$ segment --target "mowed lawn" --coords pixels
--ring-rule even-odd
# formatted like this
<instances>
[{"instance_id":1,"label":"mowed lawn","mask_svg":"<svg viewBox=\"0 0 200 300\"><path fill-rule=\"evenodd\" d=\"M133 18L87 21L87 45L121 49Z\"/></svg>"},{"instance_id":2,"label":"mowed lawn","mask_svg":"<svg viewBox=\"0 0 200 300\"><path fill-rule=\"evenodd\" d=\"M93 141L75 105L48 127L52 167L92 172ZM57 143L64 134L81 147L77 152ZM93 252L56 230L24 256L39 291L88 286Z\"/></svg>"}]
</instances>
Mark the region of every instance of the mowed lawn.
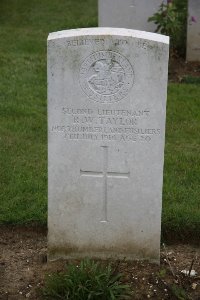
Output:
<instances>
[{"instance_id":1,"label":"mowed lawn","mask_svg":"<svg viewBox=\"0 0 200 300\"><path fill-rule=\"evenodd\" d=\"M46 107L47 103L46 88L46 40L49 32L72 28L97 26L97 0L34 0L30 1L24 0L1 0L0 7L0 139L0 224L26 224L33 223L46 224L47 216L47 116ZM188 238L198 239L200 235L200 84L170 84L168 92L167 122L163 200L162 230L164 239L169 236L188 240Z\"/></svg>"}]
</instances>

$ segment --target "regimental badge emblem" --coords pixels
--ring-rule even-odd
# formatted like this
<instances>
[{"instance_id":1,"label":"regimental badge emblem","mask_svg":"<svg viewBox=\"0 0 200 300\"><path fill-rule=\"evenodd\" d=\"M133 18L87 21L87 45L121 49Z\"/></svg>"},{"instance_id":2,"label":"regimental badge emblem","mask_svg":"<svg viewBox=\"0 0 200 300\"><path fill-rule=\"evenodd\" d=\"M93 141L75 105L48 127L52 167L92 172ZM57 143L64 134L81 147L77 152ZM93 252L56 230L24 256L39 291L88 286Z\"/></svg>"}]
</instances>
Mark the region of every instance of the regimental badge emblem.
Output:
<instances>
[{"instance_id":1,"label":"regimental badge emblem","mask_svg":"<svg viewBox=\"0 0 200 300\"><path fill-rule=\"evenodd\" d=\"M83 90L88 97L93 100L100 103L112 103L117 102L127 96L134 83L134 73L133 68L127 58L120 54L112 51L100 51L92 54L88 57L85 60L82 64L80 70L80 84Z\"/></svg>"}]
</instances>

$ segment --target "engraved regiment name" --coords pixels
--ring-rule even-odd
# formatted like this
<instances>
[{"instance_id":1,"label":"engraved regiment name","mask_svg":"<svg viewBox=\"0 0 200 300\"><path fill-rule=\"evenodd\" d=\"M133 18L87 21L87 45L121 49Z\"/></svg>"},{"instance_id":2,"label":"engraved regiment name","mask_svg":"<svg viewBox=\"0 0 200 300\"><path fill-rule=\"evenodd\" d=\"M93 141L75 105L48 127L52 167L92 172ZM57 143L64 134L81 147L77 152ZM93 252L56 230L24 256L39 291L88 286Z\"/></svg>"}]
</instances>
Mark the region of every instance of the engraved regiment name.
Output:
<instances>
[{"instance_id":1,"label":"engraved regiment name","mask_svg":"<svg viewBox=\"0 0 200 300\"><path fill-rule=\"evenodd\" d=\"M91 99L97 102L102 103L112 103L117 102L124 98L129 92L133 84L134 80L134 72L132 67L129 61L122 55L118 53L111 51L99 51L92 54L88 57L85 60L82 64L80 70L80 84L85 94Z\"/></svg>"},{"instance_id":2,"label":"engraved regiment name","mask_svg":"<svg viewBox=\"0 0 200 300\"><path fill-rule=\"evenodd\" d=\"M81 108L63 107L61 113L66 117L63 120L62 124L52 124L51 131L55 133L62 134L65 139L70 140L81 140L94 141L98 140L103 141L136 142L149 142L161 135L161 129L150 125L142 126L141 122L145 121L145 123L152 123L151 111L147 108L142 110L129 110L107 109Z\"/></svg>"}]
</instances>

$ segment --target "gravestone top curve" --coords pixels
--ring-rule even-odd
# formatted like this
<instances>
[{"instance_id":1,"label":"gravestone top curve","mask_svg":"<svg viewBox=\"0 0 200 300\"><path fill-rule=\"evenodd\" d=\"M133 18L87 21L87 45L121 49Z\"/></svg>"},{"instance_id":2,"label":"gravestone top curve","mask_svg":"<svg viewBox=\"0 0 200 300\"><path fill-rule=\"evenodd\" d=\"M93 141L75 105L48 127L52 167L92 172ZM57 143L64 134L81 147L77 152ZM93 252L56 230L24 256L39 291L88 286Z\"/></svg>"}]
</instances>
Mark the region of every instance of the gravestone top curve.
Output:
<instances>
[{"instance_id":1,"label":"gravestone top curve","mask_svg":"<svg viewBox=\"0 0 200 300\"><path fill-rule=\"evenodd\" d=\"M95 28L88 28L74 29L66 30L55 32L50 33L48 37L48 41L56 39L82 36L92 36L99 35L110 36L108 35L116 36L120 36L138 38L162 43L169 44L169 37L164 35L149 32L130 29L120 28L113 28L103 27L97 28L93 27Z\"/></svg>"}]
</instances>

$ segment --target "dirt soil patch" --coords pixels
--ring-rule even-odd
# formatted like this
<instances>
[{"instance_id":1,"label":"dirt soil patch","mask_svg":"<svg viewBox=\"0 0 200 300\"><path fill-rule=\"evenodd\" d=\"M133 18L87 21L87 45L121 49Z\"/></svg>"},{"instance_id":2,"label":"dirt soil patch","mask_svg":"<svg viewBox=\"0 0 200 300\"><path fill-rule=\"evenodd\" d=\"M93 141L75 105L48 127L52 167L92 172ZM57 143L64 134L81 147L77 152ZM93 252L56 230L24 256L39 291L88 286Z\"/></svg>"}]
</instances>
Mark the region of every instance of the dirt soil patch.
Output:
<instances>
[{"instance_id":1,"label":"dirt soil patch","mask_svg":"<svg viewBox=\"0 0 200 300\"><path fill-rule=\"evenodd\" d=\"M178 57L171 57L169 63L169 82L175 82L180 83L184 81L184 78L189 76L194 77L200 77L200 62L187 62L183 59Z\"/></svg>"},{"instance_id":2,"label":"dirt soil patch","mask_svg":"<svg viewBox=\"0 0 200 300\"><path fill-rule=\"evenodd\" d=\"M38 290L43 285L45 276L51 272L60 271L67 267L68 262L62 260L54 262L47 262L47 238L46 229L25 227L8 227L2 226L0 229L0 300L41 299ZM123 261L111 262L116 270L123 274L123 281L129 283L133 292L133 299L200 299L200 247L188 245L182 245L177 245L167 246L161 250L161 266L138 261L132 262ZM192 269L197 272L194 277L185 276L181 271L190 269L193 260ZM78 264L77 260L72 262Z\"/></svg>"}]
</instances>

